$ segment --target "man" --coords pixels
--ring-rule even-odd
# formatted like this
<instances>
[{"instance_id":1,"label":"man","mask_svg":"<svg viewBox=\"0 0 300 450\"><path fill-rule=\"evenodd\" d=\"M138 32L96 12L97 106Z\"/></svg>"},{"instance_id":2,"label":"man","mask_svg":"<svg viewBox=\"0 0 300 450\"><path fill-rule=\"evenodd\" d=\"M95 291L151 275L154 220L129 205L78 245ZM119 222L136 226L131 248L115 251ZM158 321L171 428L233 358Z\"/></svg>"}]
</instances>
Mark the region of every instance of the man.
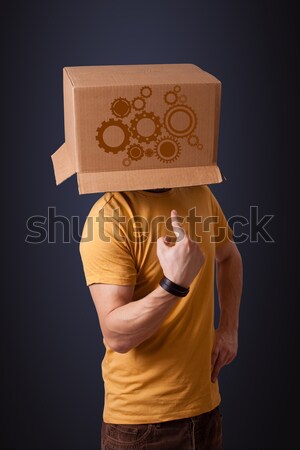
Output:
<instances>
[{"instance_id":1,"label":"man","mask_svg":"<svg viewBox=\"0 0 300 450\"><path fill-rule=\"evenodd\" d=\"M207 186L199 186L159 190L107 193L96 202L85 224L80 249L86 279L99 317L106 353L102 363L102 371L105 387L105 401L103 415L101 449L181 449L216 449L222 447L222 417L219 407L221 399L217 381L220 369L236 358L238 343L238 320L242 283L242 266L240 254L232 239L232 232L217 201ZM214 271L216 262L216 268L220 315L219 327L214 330Z\"/></svg>"}]
</instances>

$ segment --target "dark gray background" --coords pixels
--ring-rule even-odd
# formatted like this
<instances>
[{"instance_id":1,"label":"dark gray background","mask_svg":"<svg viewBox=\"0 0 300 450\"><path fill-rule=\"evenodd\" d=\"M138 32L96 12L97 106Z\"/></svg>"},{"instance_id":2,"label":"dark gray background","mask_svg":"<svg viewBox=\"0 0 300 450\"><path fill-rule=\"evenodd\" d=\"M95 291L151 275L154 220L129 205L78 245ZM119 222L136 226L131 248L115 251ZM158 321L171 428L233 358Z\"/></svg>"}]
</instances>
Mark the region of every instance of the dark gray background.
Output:
<instances>
[{"instance_id":1,"label":"dark gray background","mask_svg":"<svg viewBox=\"0 0 300 450\"><path fill-rule=\"evenodd\" d=\"M84 281L77 243L63 244L61 229L57 229L57 244L25 244L27 217L34 215L47 215L47 206L55 206L58 213L68 217L80 215L81 224L98 195L78 196L75 176L59 187L55 186L50 156L64 141L62 71L63 66L162 63L193 63L216 75L223 83L219 163L228 181L213 189L227 216L239 214L249 217L249 205L258 205L260 215L275 214L269 228L275 244L247 242L239 246L244 259L245 285L241 311L239 356L231 365L223 369L220 379L223 406L225 448L296 448L298 429L298 374L295 368L299 352L297 346L298 304L296 266L292 264L298 234L293 216L298 205L295 192L296 168L293 157L298 149L296 138L295 62L296 15L287 2L266 1L254 2L228 1L64 1L13 2L2 10L1 41L2 45L1 104L3 110L1 190L2 226L2 261L7 269L2 283L1 314L3 320L1 344L3 351L1 359L2 389L1 406L6 419L1 421L2 448L59 449L79 449L98 448L103 402L103 388L100 369L103 347L96 313Z\"/></svg>"}]
</instances>

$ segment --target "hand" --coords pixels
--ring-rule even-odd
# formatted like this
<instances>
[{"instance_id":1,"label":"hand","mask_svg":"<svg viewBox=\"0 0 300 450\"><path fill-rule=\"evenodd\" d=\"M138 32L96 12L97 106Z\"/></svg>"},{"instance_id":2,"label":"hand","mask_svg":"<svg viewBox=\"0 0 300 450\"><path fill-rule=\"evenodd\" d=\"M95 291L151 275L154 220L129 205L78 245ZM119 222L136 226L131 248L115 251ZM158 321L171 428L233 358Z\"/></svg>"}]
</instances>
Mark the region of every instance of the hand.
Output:
<instances>
[{"instance_id":1,"label":"hand","mask_svg":"<svg viewBox=\"0 0 300 450\"><path fill-rule=\"evenodd\" d=\"M238 343L238 335L237 331L220 330L218 328L216 331L216 337L214 347L212 354L212 361L211 359L212 370L211 381L215 382L219 374L221 368L226 365L230 364L237 355Z\"/></svg>"},{"instance_id":2,"label":"hand","mask_svg":"<svg viewBox=\"0 0 300 450\"><path fill-rule=\"evenodd\" d=\"M200 248L199 244L191 240L182 227L178 219L176 210L172 210L171 213L172 226L177 239L175 245L170 246L170 239L161 237L157 241L157 254L165 276L175 283L183 287L189 287L191 283L200 270L204 262L204 256Z\"/></svg>"}]
</instances>

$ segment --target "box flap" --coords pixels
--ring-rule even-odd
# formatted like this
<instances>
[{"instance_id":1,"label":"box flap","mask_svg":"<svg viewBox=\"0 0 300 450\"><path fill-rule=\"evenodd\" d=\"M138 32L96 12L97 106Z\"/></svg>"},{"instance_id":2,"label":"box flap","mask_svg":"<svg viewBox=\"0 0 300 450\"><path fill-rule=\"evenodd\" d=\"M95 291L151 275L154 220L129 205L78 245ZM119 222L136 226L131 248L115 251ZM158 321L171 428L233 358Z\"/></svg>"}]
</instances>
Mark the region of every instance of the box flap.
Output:
<instances>
[{"instance_id":1,"label":"box flap","mask_svg":"<svg viewBox=\"0 0 300 450\"><path fill-rule=\"evenodd\" d=\"M65 67L64 69L74 88L91 88L95 87L131 86L137 84L154 84L152 85L187 83L191 84L196 83L205 83L207 84L219 82L214 76L206 72L194 64L182 63L184 64L160 64L138 65L123 65L101 66L89 66Z\"/></svg>"},{"instance_id":2,"label":"box flap","mask_svg":"<svg viewBox=\"0 0 300 450\"><path fill-rule=\"evenodd\" d=\"M135 171L134 175L129 171L109 171L98 173L77 173L80 194L111 191L123 191L152 189L188 186L193 186L207 184L220 183L222 180L222 175L217 165L213 164L208 166L171 168L165 169L144 169L140 171Z\"/></svg>"},{"instance_id":3,"label":"box flap","mask_svg":"<svg viewBox=\"0 0 300 450\"><path fill-rule=\"evenodd\" d=\"M70 155L67 147L65 142L55 153L51 155L55 176L57 186L58 185L77 172L76 171L74 164Z\"/></svg>"}]
</instances>

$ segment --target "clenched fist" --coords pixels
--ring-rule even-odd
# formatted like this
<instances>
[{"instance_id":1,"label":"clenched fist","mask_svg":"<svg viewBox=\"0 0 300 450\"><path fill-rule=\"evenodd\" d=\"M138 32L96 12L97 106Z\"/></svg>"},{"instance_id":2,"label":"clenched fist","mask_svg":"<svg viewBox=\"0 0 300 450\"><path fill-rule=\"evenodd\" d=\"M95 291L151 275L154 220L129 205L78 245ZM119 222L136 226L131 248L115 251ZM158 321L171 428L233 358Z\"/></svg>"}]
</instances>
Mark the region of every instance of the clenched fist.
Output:
<instances>
[{"instance_id":1,"label":"clenched fist","mask_svg":"<svg viewBox=\"0 0 300 450\"><path fill-rule=\"evenodd\" d=\"M157 254L165 276L173 282L183 287L189 287L192 282L200 270L204 262L204 256L198 244L190 239L178 220L177 211L172 209L171 214L172 225L176 238L176 244L171 246L167 238L161 237L157 240Z\"/></svg>"}]
</instances>

